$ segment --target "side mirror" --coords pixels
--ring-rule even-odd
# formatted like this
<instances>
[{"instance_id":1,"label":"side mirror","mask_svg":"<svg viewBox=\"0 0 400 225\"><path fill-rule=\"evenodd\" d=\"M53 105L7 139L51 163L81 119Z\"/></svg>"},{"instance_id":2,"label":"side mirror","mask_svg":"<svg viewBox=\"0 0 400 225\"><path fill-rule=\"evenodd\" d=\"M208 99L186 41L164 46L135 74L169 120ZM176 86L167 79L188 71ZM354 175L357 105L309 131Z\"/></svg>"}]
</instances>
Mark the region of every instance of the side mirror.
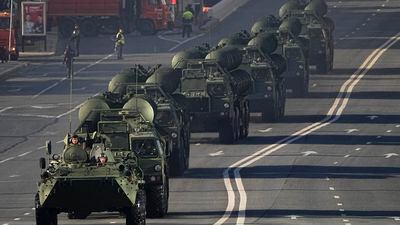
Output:
<instances>
[{"instance_id":1,"label":"side mirror","mask_svg":"<svg viewBox=\"0 0 400 225\"><path fill-rule=\"evenodd\" d=\"M40 167L41 169L45 169L46 167L46 159L42 157L41 159L40 157Z\"/></svg>"},{"instance_id":2,"label":"side mirror","mask_svg":"<svg viewBox=\"0 0 400 225\"><path fill-rule=\"evenodd\" d=\"M51 155L52 151L52 148L51 141L46 141L46 149L47 155Z\"/></svg>"}]
</instances>

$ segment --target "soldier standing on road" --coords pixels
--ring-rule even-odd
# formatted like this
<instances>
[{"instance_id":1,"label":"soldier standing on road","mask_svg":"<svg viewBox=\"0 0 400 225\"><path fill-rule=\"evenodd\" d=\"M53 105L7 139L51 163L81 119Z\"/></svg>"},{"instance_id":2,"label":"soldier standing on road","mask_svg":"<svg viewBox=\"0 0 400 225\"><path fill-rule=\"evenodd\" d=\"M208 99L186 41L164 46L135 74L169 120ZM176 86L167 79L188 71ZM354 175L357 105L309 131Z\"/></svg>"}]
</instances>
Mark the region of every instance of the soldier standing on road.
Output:
<instances>
[{"instance_id":1,"label":"soldier standing on road","mask_svg":"<svg viewBox=\"0 0 400 225\"><path fill-rule=\"evenodd\" d=\"M65 64L67 68L67 77L71 77L72 75L72 67L75 54L70 45L67 45L64 52L64 57L63 64Z\"/></svg>"},{"instance_id":2,"label":"soldier standing on road","mask_svg":"<svg viewBox=\"0 0 400 225\"><path fill-rule=\"evenodd\" d=\"M183 24L182 31L182 36L184 39L185 35L190 38L190 34L192 31L192 24L194 15L193 15L191 7L187 7L185 10L185 11L182 16L182 26Z\"/></svg>"},{"instance_id":3,"label":"soldier standing on road","mask_svg":"<svg viewBox=\"0 0 400 225\"><path fill-rule=\"evenodd\" d=\"M75 48L76 56L79 56L80 40L80 30L78 25L75 25L74 29L72 33L71 38L70 40L74 42Z\"/></svg>"},{"instance_id":4,"label":"soldier standing on road","mask_svg":"<svg viewBox=\"0 0 400 225\"><path fill-rule=\"evenodd\" d=\"M122 59L123 44L124 46L125 44L125 38L123 32L122 28L121 30L120 28L119 31L116 35L115 46L115 50L117 53L117 59Z\"/></svg>"}]
</instances>

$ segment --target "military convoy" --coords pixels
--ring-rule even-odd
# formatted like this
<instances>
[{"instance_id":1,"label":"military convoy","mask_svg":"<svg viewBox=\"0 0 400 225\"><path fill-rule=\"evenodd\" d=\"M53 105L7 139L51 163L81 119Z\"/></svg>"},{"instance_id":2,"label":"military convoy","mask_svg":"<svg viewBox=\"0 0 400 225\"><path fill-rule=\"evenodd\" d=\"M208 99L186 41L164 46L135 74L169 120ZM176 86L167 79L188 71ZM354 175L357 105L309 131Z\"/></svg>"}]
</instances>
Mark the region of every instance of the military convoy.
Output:
<instances>
[{"instance_id":1,"label":"military convoy","mask_svg":"<svg viewBox=\"0 0 400 225\"><path fill-rule=\"evenodd\" d=\"M62 154L52 154L51 143L47 143L48 160L40 158L41 175L35 200L36 218L37 225L56 225L58 213L68 213L69 219L84 219L93 212L105 212L116 211L125 216L127 225L144 224L146 217L164 217L168 211L169 187L169 176L181 176L189 167L190 143L191 132L218 132L220 143L231 144L238 140L246 138L249 134L250 112L261 112L261 119L266 122L277 122L285 115L286 88L291 89L296 96L304 96L308 93L309 65L316 65L317 72L325 73L332 69L333 61L333 21L326 16L327 6L323 0L311 0L307 5L294 0L290 0L279 9L279 18L270 15L262 18L253 25L250 32L241 31L223 39L214 47L207 45L190 48L175 54L169 68L157 65L152 68L144 68L140 64L116 74L109 83L108 90L101 94L88 99L79 110L79 125L75 132L66 136ZM71 135L79 139L79 143L71 143Z\"/></svg>"}]
</instances>

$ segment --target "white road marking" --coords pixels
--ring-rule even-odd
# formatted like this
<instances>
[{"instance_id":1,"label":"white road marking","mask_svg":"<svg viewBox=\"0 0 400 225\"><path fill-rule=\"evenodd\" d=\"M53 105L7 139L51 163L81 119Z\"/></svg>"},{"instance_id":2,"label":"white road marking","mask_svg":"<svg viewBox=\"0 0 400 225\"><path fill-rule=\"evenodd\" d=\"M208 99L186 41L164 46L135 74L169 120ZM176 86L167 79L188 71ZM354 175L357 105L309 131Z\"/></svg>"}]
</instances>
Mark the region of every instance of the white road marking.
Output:
<instances>
[{"instance_id":1,"label":"white road marking","mask_svg":"<svg viewBox=\"0 0 400 225\"><path fill-rule=\"evenodd\" d=\"M181 42L181 41L173 39L167 38L163 36L161 35L163 34L159 34L157 37L162 40L173 42L180 44Z\"/></svg>"},{"instance_id":2,"label":"white road marking","mask_svg":"<svg viewBox=\"0 0 400 225\"><path fill-rule=\"evenodd\" d=\"M379 12L382 10L380 9L375 10L378 12Z\"/></svg>"},{"instance_id":3,"label":"white road marking","mask_svg":"<svg viewBox=\"0 0 400 225\"><path fill-rule=\"evenodd\" d=\"M360 151L362 149L359 147L354 150L356 151Z\"/></svg>"},{"instance_id":4,"label":"white road marking","mask_svg":"<svg viewBox=\"0 0 400 225\"><path fill-rule=\"evenodd\" d=\"M14 107L6 107L2 109L1 108L0 113L2 113L13 108Z\"/></svg>"},{"instance_id":5,"label":"white road marking","mask_svg":"<svg viewBox=\"0 0 400 225\"><path fill-rule=\"evenodd\" d=\"M204 33L200 33L202 34L199 34L190 38L187 39L181 42L175 46L169 49L170 52L174 50L184 44L188 42L203 36L206 34Z\"/></svg>"},{"instance_id":6,"label":"white road marking","mask_svg":"<svg viewBox=\"0 0 400 225\"><path fill-rule=\"evenodd\" d=\"M345 222L349 222L349 220L348 219L344 219L341 221Z\"/></svg>"},{"instance_id":7,"label":"white road marking","mask_svg":"<svg viewBox=\"0 0 400 225\"><path fill-rule=\"evenodd\" d=\"M48 115L32 114L27 114L23 113L25 114L2 114L2 116L18 117L33 117L44 118L48 119L55 118L55 116Z\"/></svg>"},{"instance_id":8,"label":"white road marking","mask_svg":"<svg viewBox=\"0 0 400 225\"><path fill-rule=\"evenodd\" d=\"M394 127L399 128L400 126L400 125L397 125Z\"/></svg>"},{"instance_id":9,"label":"white road marking","mask_svg":"<svg viewBox=\"0 0 400 225\"><path fill-rule=\"evenodd\" d=\"M304 157L314 154L319 154L317 152L313 151L304 151L306 152L302 152L303 156Z\"/></svg>"},{"instance_id":10,"label":"white road marking","mask_svg":"<svg viewBox=\"0 0 400 225\"><path fill-rule=\"evenodd\" d=\"M345 223L345 225L351 225L351 223Z\"/></svg>"},{"instance_id":11,"label":"white road marking","mask_svg":"<svg viewBox=\"0 0 400 225\"><path fill-rule=\"evenodd\" d=\"M325 178L326 181L330 181L330 178L328 177Z\"/></svg>"},{"instance_id":12,"label":"white road marking","mask_svg":"<svg viewBox=\"0 0 400 225\"><path fill-rule=\"evenodd\" d=\"M17 157L10 157L6 159L0 161L0 165L1 164L8 161L15 159Z\"/></svg>"},{"instance_id":13,"label":"white road marking","mask_svg":"<svg viewBox=\"0 0 400 225\"><path fill-rule=\"evenodd\" d=\"M301 216L293 215L289 215L291 216L287 216L292 220L295 220Z\"/></svg>"},{"instance_id":14,"label":"white road marking","mask_svg":"<svg viewBox=\"0 0 400 225\"><path fill-rule=\"evenodd\" d=\"M372 19L368 17L367 20L368 21L370 21Z\"/></svg>"},{"instance_id":15,"label":"white road marking","mask_svg":"<svg viewBox=\"0 0 400 225\"><path fill-rule=\"evenodd\" d=\"M384 154L385 158L390 158L395 156L399 156L399 154L395 153L386 153L388 154Z\"/></svg>"},{"instance_id":16,"label":"white road marking","mask_svg":"<svg viewBox=\"0 0 400 225\"><path fill-rule=\"evenodd\" d=\"M350 155L346 155L343 157L347 158L351 156Z\"/></svg>"},{"instance_id":17,"label":"white road marking","mask_svg":"<svg viewBox=\"0 0 400 225\"><path fill-rule=\"evenodd\" d=\"M366 26L366 23L363 23L362 26Z\"/></svg>"},{"instance_id":18,"label":"white road marking","mask_svg":"<svg viewBox=\"0 0 400 225\"><path fill-rule=\"evenodd\" d=\"M360 131L357 129L346 129L346 131L345 129L346 133L351 133Z\"/></svg>"},{"instance_id":19,"label":"white road marking","mask_svg":"<svg viewBox=\"0 0 400 225\"><path fill-rule=\"evenodd\" d=\"M97 61L82 68L75 72L74 71L74 75L75 75L98 64L114 55L114 53L112 53L108 55ZM38 93L31 98L34 99L38 97L44 93L55 87L67 79L66 76L55 83L48 87L42 90Z\"/></svg>"},{"instance_id":20,"label":"white road marking","mask_svg":"<svg viewBox=\"0 0 400 225\"><path fill-rule=\"evenodd\" d=\"M65 140L60 140L56 142L57 144L65 142L63 141Z\"/></svg>"},{"instance_id":21,"label":"white road marking","mask_svg":"<svg viewBox=\"0 0 400 225\"><path fill-rule=\"evenodd\" d=\"M318 122L304 128L281 140L258 151L253 154L242 159L228 167L223 173L224 181L228 196L228 200L227 207L224 214L215 224L223 224L226 220L230 218L233 209L235 205L235 194L231 183L230 172L234 168L234 173L236 185L239 192L239 213L236 224L244 224L247 200L247 195L242 182L240 174L240 170L267 156L313 132L329 125L339 119L347 105L353 89L365 75L375 64L385 51L398 41L400 33L396 35L372 52L360 67L342 86L338 95L329 111L326 115L326 118Z\"/></svg>"},{"instance_id":22,"label":"white road marking","mask_svg":"<svg viewBox=\"0 0 400 225\"><path fill-rule=\"evenodd\" d=\"M342 206L344 204L340 203L337 203L337 206Z\"/></svg>"},{"instance_id":23,"label":"white road marking","mask_svg":"<svg viewBox=\"0 0 400 225\"><path fill-rule=\"evenodd\" d=\"M386 133L391 133L393 131L391 130L387 130Z\"/></svg>"},{"instance_id":24,"label":"white road marking","mask_svg":"<svg viewBox=\"0 0 400 225\"><path fill-rule=\"evenodd\" d=\"M114 221L110 221L110 224L116 224L116 222Z\"/></svg>"},{"instance_id":25,"label":"white road marking","mask_svg":"<svg viewBox=\"0 0 400 225\"><path fill-rule=\"evenodd\" d=\"M378 118L380 116L372 115L371 116L367 116L367 118L371 119L369 120L374 120Z\"/></svg>"},{"instance_id":26,"label":"white road marking","mask_svg":"<svg viewBox=\"0 0 400 225\"><path fill-rule=\"evenodd\" d=\"M196 143L195 146L200 146L201 144L200 143Z\"/></svg>"},{"instance_id":27,"label":"white road marking","mask_svg":"<svg viewBox=\"0 0 400 225\"><path fill-rule=\"evenodd\" d=\"M50 109L55 108L58 106L52 105L31 105L30 107L37 109Z\"/></svg>"},{"instance_id":28,"label":"white road marking","mask_svg":"<svg viewBox=\"0 0 400 225\"><path fill-rule=\"evenodd\" d=\"M316 87L318 85L315 83L311 85L313 86L311 87Z\"/></svg>"},{"instance_id":29,"label":"white road marking","mask_svg":"<svg viewBox=\"0 0 400 225\"><path fill-rule=\"evenodd\" d=\"M337 162L336 160L333 164L335 165L339 163Z\"/></svg>"},{"instance_id":30,"label":"white road marking","mask_svg":"<svg viewBox=\"0 0 400 225\"><path fill-rule=\"evenodd\" d=\"M54 117L58 119L69 114L79 109L85 102L82 103L76 106L72 109L66 112L56 116L57 117Z\"/></svg>"},{"instance_id":31,"label":"white road marking","mask_svg":"<svg viewBox=\"0 0 400 225\"><path fill-rule=\"evenodd\" d=\"M336 189L333 187L329 187L329 190L333 190L332 191Z\"/></svg>"},{"instance_id":32,"label":"white road marking","mask_svg":"<svg viewBox=\"0 0 400 225\"><path fill-rule=\"evenodd\" d=\"M394 219L396 221L400 221L400 217L388 217Z\"/></svg>"},{"instance_id":33,"label":"white road marking","mask_svg":"<svg viewBox=\"0 0 400 225\"><path fill-rule=\"evenodd\" d=\"M11 93L12 92L18 92L22 90L22 88L17 88L15 89L11 89L6 91L9 92Z\"/></svg>"},{"instance_id":34,"label":"white road marking","mask_svg":"<svg viewBox=\"0 0 400 225\"><path fill-rule=\"evenodd\" d=\"M14 221L20 221L22 219L20 218L14 218Z\"/></svg>"},{"instance_id":35,"label":"white road marking","mask_svg":"<svg viewBox=\"0 0 400 225\"><path fill-rule=\"evenodd\" d=\"M41 146L37 148L38 150L43 149L47 148L45 147L47 146Z\"/></svg>"},{"instance_id":36,"label":"white road marking","mask_svg":"<svg viewBox=\"0 0 400 225\"><path fill-rule=\"evenodd\" d=\"M372 142L366 142L367 146L368 145L372 144Z\"/></svg>"},{"instance_id":37,"label":"white road marking","mask_svg":"<svg viewBox=\"0 0 400 225\"><path fill-rule=\"evenodd\" d=\"M380 5L383 7L385 7L385 4Z\"/></svg>"},{"instance_id":38,"label":"white road marking","mask_svg":"<svg viewBox=\"0 0 400 225\"><path fill-rule=\"evenodd\" d=\"M218 151L214 153L211 153L208 155L213 157L222 155L225 153L222 151Z\"/></svg>"},{"instance_id":39,"label":"white road marking","mask_svg":"<svg viewBox=\"0 0 400 225\"><path fill-rule=\"evenodd\" d=\"M19 155L18 156L18 157L22 157L31 153L32 153L32 151L28 151L28 152L23 153Z\"/></svg>"},{"instance_id":40,"label":"white road marking","mask_svg":"<svg viewBox=\"0 0 400 225\"><path fill-rule=\"evenodd\" d=\"M340 196L336 195L333 197L336 199L340 199Z\"/></svg>"},{"instance_id":41,"label":"white road marking","mask_svg":"<svg viewBox=\"0 0 400 225\"><path fill-rule=\"evenodd\" d=\"M21 175L14 174L9 176L11 178L19 177Z\"/></svg>"},{"instance_id":42,"label":"white road marking","mask_svg":"<svg viewBox=\"0 0 400 225\"><path fill-rule=\"evenodd\" d=\"M28 212L23 214L26 216L32 214Z\"/></svg>"},{"instance_id":43,"label":"white road marking","mask_svg":"<svg viewBox=\"0 0 400 225\"><path fill-rule=\"evenodd\" d=\"M258 130L258 132L262 133L266 133L272 130L272 128L268 128L263 130Z\"/></svg>"}]
</instances>

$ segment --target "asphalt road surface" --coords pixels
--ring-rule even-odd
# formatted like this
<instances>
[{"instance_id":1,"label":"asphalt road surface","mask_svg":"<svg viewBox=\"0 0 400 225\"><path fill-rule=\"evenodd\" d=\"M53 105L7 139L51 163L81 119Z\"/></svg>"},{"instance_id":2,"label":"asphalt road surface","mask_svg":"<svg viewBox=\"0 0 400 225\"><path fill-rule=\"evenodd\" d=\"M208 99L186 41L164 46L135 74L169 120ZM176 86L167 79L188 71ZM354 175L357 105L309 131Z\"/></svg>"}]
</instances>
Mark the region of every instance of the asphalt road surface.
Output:
<instances>
[{"instance_id":1,"label":"asphalt road surface","mask_svg":"<svg viewBox=\"0 0 400 225\"><path fill-rule=\"evenodd\" d=\"M400 106L400 53L399 48L400 0L344 0L340 1L329 1L330 15L336 23L335 38L336 42L334 70L328 75L313 74L310 82L311 92L307 98L292 98L287 101L286 117L282 122L274 124L260 123L258 116L253 114L249 138L234 145L219 145L216 134L195 134L192 138L190 168L183 177L171 180L170 210L168 216L162 219L148 219L148 224L277 224L376 225L400 224ZM189 40L182 39L177 35L163 35L147 37L128 35L124 61L117 61L112 53L112 44L107 36L82 40L82 55L76 60L72 108L68 102L69 83L65 76L65 69L59 57L31 60L30 65L0 80L0 224L34 224L33 198L40 171L38 158L44 156L44 144L46 140L52 140L57 151L61 151L61 141L68 130L69 111L73 116L73 127L77 125L77 108L87 98L104 90L113 74L136 63L150 65L156 63L169 64L172 53L190 46L207 42L214 44L221 38L240 29L248 29L255 20L264 15L275 14L283 1L279 0L260 1L254 0L235 12L210 33L196 34ZM58 224L124 224L124 219L115 214L95 214L84 220L68 220L65 214L60 214Z\"/></svg>"}]
</instances>

